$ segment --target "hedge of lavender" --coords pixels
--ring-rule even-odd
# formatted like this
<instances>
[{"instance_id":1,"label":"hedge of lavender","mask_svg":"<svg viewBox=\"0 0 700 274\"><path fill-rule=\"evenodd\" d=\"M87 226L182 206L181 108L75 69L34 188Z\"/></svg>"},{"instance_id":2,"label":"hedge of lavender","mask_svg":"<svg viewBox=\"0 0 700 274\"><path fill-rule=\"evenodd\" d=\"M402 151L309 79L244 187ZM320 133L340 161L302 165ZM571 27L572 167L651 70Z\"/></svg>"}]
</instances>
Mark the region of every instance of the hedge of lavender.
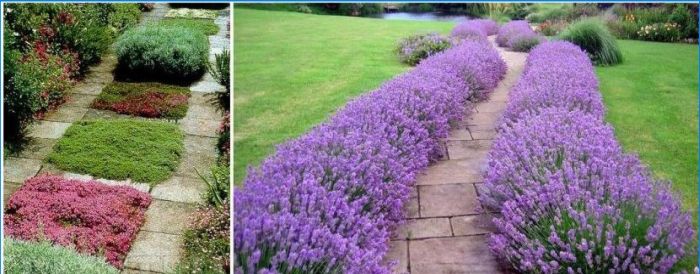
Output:
<instances>
[{"instance_id":1,"label":"hedge of lavender","mask_svg":"<svg viewBox=\"0 0 700 274\"><path fill-rule=\"evenodd\" d=\"M569 42L547 42L535 48L528 58L525 70L514 90L489 157L489 167L485 178L484 193L480 198L483 204L499 211L502 215L493 220L497 231L490 237L490 249L520 272L552 273L667 273L683 257L694 234L689 214L684 213L665 183L656 181L634 155L625 154L616 140L612 127L603 121L604 111L591 64L585 53Z\"/></svg>"},{"instance_id":2,"label":"hedge of lavender","mask_svg":"<svg viewBox=\"0 0 700 274\"><path fill-rule=\"evenodd\" d=\"M524 20L513 20L500 27L496 39L497 44L502 47L508 47L518 51L522 51L526 52L541 42L542 42L546 39L533 31L528 22Z\"/></svg>"},{"instance_id":3,"label":"hedge of lavender","mask_svg":"<svg viewBox=\"0 0 700 274\"><path fill-rule=\"evenodd\" d=\"M434 33L421 34L413 35L406 38L399 42L399 44L395 50L398 55L401 62L414 66L423 60L439 52L441 52L449 48L452 44L449 38L433 32Z\"/></svg>"},{"instance_id":4,"label":"hedge of lavender","mask_svg":"<svg viewBox=\"0 0 700 274\"><path fill-rule=\"evenodd\" d=\"M457 121L470 110L469 100L488 93L505 73L507 67L499 55L489 44L480 42L465 42L427 59L413 70L386 82L379 88L350 102L327 122L316 127L307 134L279 146L275 154L263 161L259 168L250 170L243 187L236 189L234 194L235 226L234 234L236 273L296 272L301 273L389 273L388 265L381 265L391 232L403 218L404 204L418 172L440 156L438 140L447 136L451 122Z\"/></svg>"},{"instance_id":5,"label":"hedge of lavender","mask_svg":"<svg viewBox=\"0 0 700 274\"><path fill-rule=\"evenodd\" d=\"M467 20L461 23L454 28L451 33L451 36L457 38L461 39L474 40L484 40L490 35L495 35L498 31L498 25L495 21L488 19L478 19L474 20Z\"/></svg>"}]
</instances>

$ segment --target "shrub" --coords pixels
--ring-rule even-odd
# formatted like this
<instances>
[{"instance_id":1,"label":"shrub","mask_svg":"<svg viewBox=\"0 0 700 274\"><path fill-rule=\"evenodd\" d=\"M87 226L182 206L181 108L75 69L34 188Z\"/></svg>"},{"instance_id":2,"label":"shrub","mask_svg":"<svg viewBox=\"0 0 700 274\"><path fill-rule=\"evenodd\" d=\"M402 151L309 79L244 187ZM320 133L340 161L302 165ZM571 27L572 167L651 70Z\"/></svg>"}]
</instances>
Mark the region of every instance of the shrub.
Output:
<instances>
[{"instance_id":1,"label":"shrub","mask_svg":"<svg viewBox=\"0 0 700 274\"><path fill-rule=\"evenodd\" d=\"M151 118L165 118L177 120L183 118L186 114L189 105L187 105L190 92L188 88L157 83L138 83L112 82L103 88L102 92L98 96L91 105L93 108L111 110L121 114L126 114Z\"/></svg>"},{"instance_id":2,"label":"shrub","mask_svg":"<svg viewBox=\"0 0 700 274\"><path fill-rule=\"evenodd\" d=\"M9 199L5 208L4 223L5 227L4 232L6 236L24 240L41 240L46 239L56 244L74 247L78 252L94 255L103 255L110 264L120 268L135 236L145 219L145 212L151 201L150 195L126 186L108 186L96 181L86 181L66 179L60 176L42 175L27 180Z\"/></svg>"},{"instance_id":3,"label":"shrub","mask_svg":"<svg viewBox=\"0 0 700 274\"><path fill-rule=\"evenodd\" d=\"M208 53L208 39L202 32L184 27L153 24L133 29L126 31L115 44L115 52L118 59L118 69L120 76L126 79L153 79L168 80L177 79L181 82L190 82L200 78L205 71Z\"/></svg>"},{"instance_id":4,"label":"shrub","mask_svg":"<svg viewBox=\"0 0 700 274\"><path fill-rule=\"evenodd\" d=\"M202 207L194 214L190 227L183 233L184 249L184 254L182 259L176 268L175 273L229 273L230 265L230 207L227 202L223 207L212 207L210 206Z\"/></svg>"},{"instance_id":5,"label":"shrub","mask_svg":"<svg viewBox=\"0 0 700 274\"><path fill-rule=\"evenodd\" d=\"M533 32L529 32L527 33L523 33L515 35L508 41L508 45L512 50L520 52L529 52L533 48L542 42L544 39L543 37Z\"/></svg>"},{"instance_id":6,"label":"shrub","mask_svg":"<svg viewBox=\"0 0 700 274\"><path fill-rule=\"evenodd\" d=\"M681 27L681 38L688 38L697 39L698 35L698 29L697 14L693 15L694 14L690 11L694 9L697 10L697 5L688 7L683 4L676 4L676 5L668 19L669 23L675 23Z\"/></svg>"},{"instance_id":7,"label":"shrub","mask_svg":"<svg viewBox=\"0 0 700 274\"><path fill-rule=\"evenodd\" d=\"M638 38L642 40L669 42L679 41L681 38L681 26L675 23L656 23L654 24L648 25L641 27L637 33Z\"/></svg>"},{"instance_id":8,"label":"shrub","mask_svg":"<svg viewBox=\"0 0 700 274\"><path fill-rule=\"evenodd\" d=\"M230 70L230 53L228 50L224 50L221 54L215 54L215 59L213 63L209 62L207 64L207 68L209 72L216 81L221 85L225 87L225 91L217 91L216 94L215 102L219 110L226 112L230 110L230 81L231 77Z\"/></svg>"},{"instance_id":9,"label":"shrub","mask_svg":"<svg viewBox=\"0 0 700 274\"><path fill-rule=\"evenodd\" d=\"M572 42L580 47L589 54L589 56L594 63L598 65L614 65L623 62L622 54L615 39L601 21L594 19L585 19L572 24L563 31L559 36L561 39Z\"/></svg>"},{"instance_id":10,"label":"shrub","mask_svg":"<svg viewBox=\"0 0 700 274\"><path fill-rule=\"evenodd\" d=\"M424 59L439 52L442 52L451 46L451 42L446 38L436 33L429 33L427 34L421 34L410 36L400 42L396 49L396 51L399 56L400 61L413 66L417 64Z\"/></svg>"},{"instance_id":11,"label":"shrub","mask_svg":"<svg viewBox=\"0 0 700 274\"><path fill-rule=\"evenodd\" d=\"M570 16L570 7L566 5L555 9L549 9L545 11L532 13L526 16L525 19L530 22L537 23L542 23L548 21L558 21L567 20Z\"/></svg>"},{"instance_id":12,"label":"shrub","mask_svg":"<svg viewBox=\"0 0 700 274\"><path fill-rule=\"evenodd\" d=\"M451 35L452 37L463 40L469 40L473 41L486 40L487 38L489 29L482 22L478 22L475 20L468 20L459 24L452 30Z\"/></svg>"},{"instance_id":13,"label":"shrub","mask_svg":"<svg viewBox=\"0 0 700 274\"><path fill-rule=\"evenodd\" d=\"M180 8L178 9L172 9L167 12L164 17L167 18L186 18L207 19L215 19L217 16L217 12L212 10L202 9L198 9Z\"/></svg>"},{"instance_id":14,"label":"shrub","mask_svg":"<svg viewBox=\"0 0 700 274\"><path fill-rule=\"evenodd\" d=\"M213 20L205 19L200 19L178 18L166 18L158 22L159 25L164 26L183 27L199 31L208 36L217 34L220 28L215 24Z\"/></svg>"},{"instance_id":15,"label":"shrub","mask_svg":"<svg viewBox=\"0 0 700 274\"><path fill-rule=\"evenodd\" d=\"M530 26L527 21L519 20L515 21L511 21L500 27L498 34L495 41L499 46L504 47L508 47L508 42L515 34L534 32Z\"/></svg>"},{"instance_id":16,"label":"shrub","mask_svg":"<svg viewBox=\"0 0 700 274\"><path fill-rule=\"evenodd\" d=\"M155 184L168 178L178 166L183 150L183 134L177 125L165 122L147 121L141 121L130 119L116 119L112 120L81 121L72 124L66 131L47 158L48 162L63 170L84 174L89 174L97 177L116 180L130 179L138 182Z\"/></svg>"},{"instance_id":17,"label":"shrub","mask_svg":"<svg viewBox=\"0 0 700 274\"><path fill-rule=\"evenodd\" d=\"M230 158L230 113L225 111L224 115L224 119L221 124L217 132L219 136L217 144L217 150L219 154L219 162L228 165Z\"/></svg>"},{"instance_id":18,"label":"shrub","mask_svg":"<svg viewBox=\"0 0 700 274\"><path fill-rule=\"evenodd\" d=\"M112 3L113 11L108 16L109 25L112 27L115 33L120 34L127 29L136 26L138 23L141 15L141 11L138 4L132 3Z\"/></svg>"},{"instance_id":19,"label":"shrub","mask_svg":"<svg viewBox=\"0 0 700 274\"><path fill-rule=\"evenodd\" d=\"M516 85L504 114L504 118L488 158L489 163L480 200L487 207L500 211L500 216L493 220L497 231L490 237L489 244L494 254L508 262L519 272L555 273L611 271L617 273L667 273L686 252L687 239L694 237L690 216L683 212L665 184L655 181L635 156L625 154L616 140L613 129L603 122L603 111L600 95L594 95L591 90L597 91L594 70L586 55L574 45L566 42L547 42L537 47L529 54L524 72ZM561 91L565 95L555 95Z\"/></svg>"},{"instance_id":20,"label":"shrub","mask_svg":"<svg viewBox=\"0 0 700 274\"><path fill-rule=\"evenodd\" d=\"M22 241L11 238L5 238L3 243L4 247L4 263L5 273L11 274L34 273L85 273L108 274L115 274L119 273L117 269L106 263L104 259L80 254L72 249L58 246L54 246L49 242L41 242L35 243Z\"/></svg>"},{"instance_id":21,"label":"shrub","mask_svg":"<svg viewBox=\"0 0 700 274\"><path fill-rule=\"evenodd\" d=\"M553 22L548 20L543 22L538 25L538 30L542 35L547 36L553 36L557 35L566 28L567 24L565 21L555 21Z\"/></svg>"},{"instance_id":22,"label":"shrub","mask_svg":"<svg viewBox=\"0 0 700 274\"><path fill-rule=\"evenodd\" d=\"M458 121L467 109L467 99L473 97L468 81L475 79L501 79L505 72L505 65L496 51L486 42L465 42L460 45L426 59L412 71L390 80L378 89L352 101L327 122L315 128L308 134L279 146L277 152L264 161L259 168L250 170L244 186L235 190L234 199L235 220L234 243L236 272L251 273L268 270L283 272L307 272L380 273L389 271L380 263L386 251L390 232L403 217L403 204L418 172L440 156L439 139L447 136L451 122Z\"/></svg>"}]
</instances>

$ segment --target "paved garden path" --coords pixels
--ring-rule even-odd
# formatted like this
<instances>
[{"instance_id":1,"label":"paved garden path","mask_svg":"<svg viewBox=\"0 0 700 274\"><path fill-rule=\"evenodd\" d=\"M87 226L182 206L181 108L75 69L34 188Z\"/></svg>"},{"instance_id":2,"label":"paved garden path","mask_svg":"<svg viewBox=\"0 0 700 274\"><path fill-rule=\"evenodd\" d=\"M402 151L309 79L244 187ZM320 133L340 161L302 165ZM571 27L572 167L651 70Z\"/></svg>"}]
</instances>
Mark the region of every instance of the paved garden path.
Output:
<instances>
[{"instance_id":1,"label":"paved garden path","mask_svg":"<svg viewBox=\"0 0 700 274\"><path fill-rule=\"evenodd\" d=\"M3 203L17 190L26 179L41 173L61 174L65 177L84 179L94 179L110 185L129 185L152 195L153 201L146 213L146 221L137 236L125 261L123 273L160 273L171 272L180 259L182 242L181 236L207 187L195 170L207 175L216 160L217 130L223 118L222 114L217 111L206 94L225 89L207 73L203 79L190 87L192 94L186 116L177 123L185 134L184 140L185 152L178 167L171 178L151 188L148 184L135 182L130 180L120 181L109 180L63 171L43 161L73 122L83 120L120 118L125 119L147 119L118 114L112 111L91 109L90 105L105 86L114 80L113 72L117 63L116 57L109 54L103 57L99 65L91 67L83 80L70 90L68 101L56 110L51 112L29 128L29 135L33 141L19 154L5 159L4 177L5 181ZM219 28L219 33L209 37L210 45L210 60L217 53L229 48L229 28L228 24L230 13L228 8L220 11L215 22ZM144 13L141 24L160 20L170 7L164 3L157 3L152 11Z\"/></svg>"},{"instance_id":2,"label":"paved garden path","mask_svg":"<svg viewBox=\"0 0 700 274\"><path fill-rule=\"evenodd\" d=\"M465 117L464 121L458 127L453 129L445 141L447 154L446 158L432 165L419 177L411 199L407 205L407 219L405 224L399 228L390 244L390 249L385 260L398 262L392 270L396 273L498 273L503 272L495 258L490 252L486 243L488 234L492 229L491 222L492 214L481 212L477 197L486 165L486 157L496 133L495 127L500 116L506 105L508 92L520 77L527 54L508 51L502 48L496 47L508 66L508 70L504 78L487 101L476 104L475 112ZM494 37L490 37L492 44Z\"/></svg>"}]
</instances>

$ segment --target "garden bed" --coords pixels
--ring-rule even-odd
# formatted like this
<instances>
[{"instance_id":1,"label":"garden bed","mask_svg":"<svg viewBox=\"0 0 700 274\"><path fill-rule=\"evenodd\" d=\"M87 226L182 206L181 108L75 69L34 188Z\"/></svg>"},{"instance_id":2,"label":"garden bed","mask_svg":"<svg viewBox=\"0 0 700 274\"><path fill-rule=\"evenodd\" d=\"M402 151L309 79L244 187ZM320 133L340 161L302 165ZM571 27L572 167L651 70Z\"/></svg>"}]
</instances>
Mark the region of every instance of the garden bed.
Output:
<instances>
[{"instance_id":1,"label":"garden bed","mask_svg":"<svg viewBox=\"0 0 700 274\"><path fill-rule=\"evenodd\" d=\"M67 129L63 137L56 144L52 153L47 157L47 161L64 170L84 174L88 174L101 178L117 180L123 180L130 179L134 181L154 185L169 178L178 166L183 150L183 141L184 135L177 125L165 122L147 121L141 121L130 119L118 119L114 120L98 120L77 122Z\"/></svg>"},{"instance_id":2,"label":"garden bed","mask_svg":"<svg viewBox=\"0 0 700 274\"><path fill-rule=\"evenodd\" d=\"M169 85L157 83L140 83L114 82L107 85L98 96L92 104L92 108L111 110L121 114L126 114L151 118L164 118L178 120L184 117L188 108L188 99L190 95L189 89L185 87Z\"/></svg>"},{"instance_id":3,"label":"garden bed","mask_svg":"<svg viewBox=\"0 0 700 274\"><path fill-rule=\"evenodd\" d=\"M5 208L4 223L5 227L4 232L6 236L18 239L35 241L47 239L55 244L74 247L81 253L104 256L109 263L120 269L133 240L144 221L144 214L151 201L150 195L125 186L108 186L96 181L86 181L66 179L60 176L43 175L29 179L10 198Z\"/></svg>"}]
</instances>

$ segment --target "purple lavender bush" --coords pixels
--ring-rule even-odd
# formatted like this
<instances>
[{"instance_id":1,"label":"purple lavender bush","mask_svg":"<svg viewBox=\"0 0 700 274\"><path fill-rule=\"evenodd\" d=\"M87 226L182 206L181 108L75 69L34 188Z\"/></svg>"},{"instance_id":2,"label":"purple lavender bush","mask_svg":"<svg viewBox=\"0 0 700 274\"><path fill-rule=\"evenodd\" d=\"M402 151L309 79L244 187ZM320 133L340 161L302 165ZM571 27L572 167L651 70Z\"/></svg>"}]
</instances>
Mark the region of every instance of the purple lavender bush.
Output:
<instances>
[{"instance_id":1,"label":"purple lavender bush","mask_svg":"<svg viewBox=\"0 0 700 274\"><path fill-rule=\"evenodd\" d=\"M400 41L395 51L398 55L401 62L414 66L424 59L439 52L441 52L447 49L451 46L451 42L449 38L443 36L437 33L430 33L426 34L421 34L410 36Z\"/></svg>"},{"instance_id":2,"label":"purple lavender bush","mask_svg":"<svg viewBox=\"0 0 700 274\"><path fill-rule=\"evenodd\" d=\"M497 22L491 19L473 19L475 20L470 20L482 25L482 27L486 32L488 36L497 34L499 29L499 26Z\"/></svg>"},{"instance_id":3,"label":"purple lavender bush","mask_svg":"<svg viewBox=\"0 0 700 274\"><path fill-rule=\"evenodd\" d=\"M487 28L486 30L485 25L475 20L467 20L457 25L452 31L450 36L460 40L476 41L481 40L486 40L488 35Z\"/></svg>"},{"instance_id":4,"label":"purple lavender bush","mask_svg":"<svg viewBox=\"0 0 700 274\"><path fill-rule=\"evenodd\" d=\"M521 273L668 273L687 252L689 239L695 235L689 215L683 211L666 183L655 180L635 156L624 153L615 138L613 128L603 122L604 110L590 60L577 46L565 42L546 42L533 49L528 58L524 72L513 91L491 151L481 201L484 206L502 214L493 220L497 231L490 237L489 244L492 251Z\"/></svg>"},{"instance_id":5,"label":"purple lavender bush","mask_svg":"<svg viewBox=\"0 0 700 274\"><path fill-rule=\"evenodd\" d=\"M501 79L505 71L505 65L496 52L488 43L466 43L428 58L414 69L387 82L377 89L350 102L328 121L300 137L283 144L256 169L251 169L243 187L236 189L234 194L235 226L234 237L236 273L388 273L388 267L381 264L391 232L403 218L403 207L418 172L440 156L437 140L446 137L451 123L459 120L468 109L468 100L474 97L469 81L476 79L482 88L493 88L492 79Z\"/></svg>"},{"instance_id":6,"label":"purple lavender bush","mask_svg":"<svg viewBox=\"0 0 700 274\"><path fill-rule=\"evenodd\" d=\"M533 48L538 45L542 42L546 40L544 37L534 32L526 32L513 35L510 40L507 41L507 46L514 51L521 52L529 52Z\"/></svg>"},{"instance_id":7,"label":"purple lavender bush","mask_svg":"<svg viewBox=\"0 0 700 274\"><path fill-rule=\"evenodd\" d=\"M524 33L534 33L528 22L524 20L515 20L507 23L500 27L495 41L499 46L504 47L509 47L509 41L516 35Z\"/></svg>"}]
</instances>

